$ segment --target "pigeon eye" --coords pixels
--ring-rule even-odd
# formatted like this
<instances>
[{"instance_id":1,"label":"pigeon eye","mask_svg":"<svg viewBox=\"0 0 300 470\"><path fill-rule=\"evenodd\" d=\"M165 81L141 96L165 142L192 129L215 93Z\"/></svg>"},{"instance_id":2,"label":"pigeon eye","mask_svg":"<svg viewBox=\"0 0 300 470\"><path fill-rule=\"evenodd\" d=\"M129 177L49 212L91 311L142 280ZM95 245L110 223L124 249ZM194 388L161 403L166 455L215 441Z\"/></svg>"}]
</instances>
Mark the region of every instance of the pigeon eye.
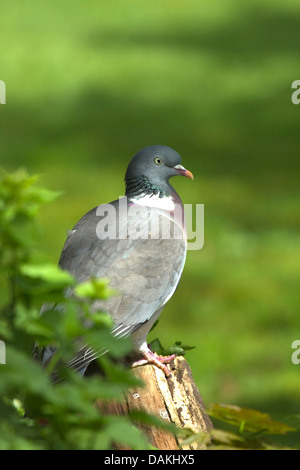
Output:
<instances>
[{"instance_id":1,"label":"pigeon eye","mask_svg":"<svg viewBox=\"0 0 300 470\"><path fill-rule=\"evenodd\" d=\"M163 162L161 158L157 157L154 159L154 161L157 165L161 165Z\"/></svg>"}]
</instances>

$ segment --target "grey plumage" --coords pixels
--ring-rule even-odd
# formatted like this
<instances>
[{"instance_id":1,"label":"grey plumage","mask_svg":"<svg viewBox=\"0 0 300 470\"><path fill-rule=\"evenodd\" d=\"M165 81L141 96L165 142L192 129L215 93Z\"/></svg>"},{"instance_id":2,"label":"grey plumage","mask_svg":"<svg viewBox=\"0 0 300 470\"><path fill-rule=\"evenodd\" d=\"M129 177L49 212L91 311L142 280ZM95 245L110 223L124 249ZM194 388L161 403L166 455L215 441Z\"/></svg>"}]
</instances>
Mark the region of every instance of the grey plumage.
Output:
<instances>
[{"instance_id":1,"label":"grey plumage","mask_svg":"<svg viewBox=\"0 0 300 470\"><path fill-rule=\"evenodd\" d=\"M180 174L191 177L191 173L180 165L180 156L167 146L153 146L142 150L131 160L127 170L125 180L127 185L126 198L93 209L84 215L69 234L60 257L59 264L63 269L68 271L81 282L92 276L98 278L105 277L110 279L110 285L119 292L107 300L96 300L91 307L92 311L103 310L110 314L114 322L113 334L118 337L131 335L135 348L143 353L147 351L146 337L149 331L166 303L173 294L178 284L184 266L186 254L186 235L182 213L177 214L173 207L183 207L180 198L168 181L170 177ZM68 365L83 371L90 362L105 351L100 346L95 350L83 347ZM50 359L53 352L53 347L44 351L44 358ZM99 234L99 224L107 229ZM164 236L165 230L170 234L169 239ZM100 240L101 235L106 238Z\"/></svg>"}]
</instances>

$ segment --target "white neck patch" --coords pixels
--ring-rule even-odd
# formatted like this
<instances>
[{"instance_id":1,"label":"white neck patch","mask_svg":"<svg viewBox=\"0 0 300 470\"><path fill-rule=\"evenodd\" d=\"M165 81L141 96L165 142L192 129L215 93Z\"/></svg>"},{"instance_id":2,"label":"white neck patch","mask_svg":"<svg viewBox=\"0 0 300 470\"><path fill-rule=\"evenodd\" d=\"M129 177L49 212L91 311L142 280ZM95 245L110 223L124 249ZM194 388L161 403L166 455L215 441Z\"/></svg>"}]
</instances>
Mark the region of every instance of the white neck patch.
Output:
<instances>
[{"instance_id":1,"label":"white neck patch","mask_svg":"<svg viewBox=\"0 0 300 470\"><path fill-rule=\"evenodd\" d=\"M160 198L158 194L154 195L143 195L143 193L140 197L136 198L133 197L129 199L133 203L138 205L156 208L172 211L175 209L175 204L171 196L167 196Z\"/></svg>"}]
</instances>

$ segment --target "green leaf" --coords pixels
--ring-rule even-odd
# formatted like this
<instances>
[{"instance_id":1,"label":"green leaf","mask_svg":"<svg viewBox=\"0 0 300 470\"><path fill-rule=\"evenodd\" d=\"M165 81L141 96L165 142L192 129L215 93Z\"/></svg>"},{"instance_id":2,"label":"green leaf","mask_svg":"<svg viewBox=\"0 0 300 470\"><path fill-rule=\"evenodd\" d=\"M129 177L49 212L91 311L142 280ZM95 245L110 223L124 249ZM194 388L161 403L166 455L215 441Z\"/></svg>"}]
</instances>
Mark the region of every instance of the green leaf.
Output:
<instances>
[{"instance_id":1,"label":"green leaf","mask_svg":"<svg viewBox=\"0 0 300 470\"><path fill-rule=\"evenodd\" d=\"M183 344L182 343L181 341L176 341L171 347L167 348L163 347L163 346L158 338L155 338L150 344L150 349L154 352L159 355L165 356L175 354L179 356L184 356L187 350L191 350L195 348L195 346L191 346Z\"/></svg>"},{"instance_id":2,"label":"green leaf","mask_svg":"<svg viewBox=\"0 0 300 470\"><path fill-rule=\"evenodd\" d=\"M58 285L65 286L74 285L75 281L72 275L66 271L62 270L61 268L53 264L47 263L45 264L22 264L20 267L20 271L23 275L33 279L40 279L48 283Z\"/></svg>"},{"instance_id":3,"label":"green leaf","mask_svg":"<svg viewBox=\"0 0 300 470\"><path fill-rule=\"evenodd\" d=\"M295 431L295 429L284 423L279 422L273 419L266 413L255 410L232 405L216 404L207 407L207 413L212 417L240 427L242 422L243 429L247 431L254 432L262 431L266 434L285 434L291 431Z\"/></svg>"},{"instance_id":4,"label":"green leaf","mask_svg":"<svg viewBox=\"0 0 300 470\"><path fill-rule=\"evenodd\" d=\"M138 449L140 450L148 448L148 445L141 431L137 429L134 425L125 418L121 416L112 416L107 424L105 431L108 438L110 442L110 447L115 444L119 444L128 446L132 449Z\"/></svg>"},{"instance_id":5,"label":"green leaf","mask_svg":"<svg viewBox=\"0 0 300 470\"><path fill-rule=\"evenodd\" d=\"M163 347L159 339L157 338L155 338L149 345L150 349L158 355L162 355L160 356L166 355L166 351Z\"/></svg>"},{"instance_id":6,"label":"green leaf","mask_svg":"<svg viewBox=\"0 0 300 470\"><path fill-rule=\"evenodd\" d=\"M93 299L106 299L117 292L109 287L109 280L105 278L90 278L89 280L84 282L80 284L75 287L75 294L80 298L84 299L88 298Z\"/></svg>"}]
</instances>

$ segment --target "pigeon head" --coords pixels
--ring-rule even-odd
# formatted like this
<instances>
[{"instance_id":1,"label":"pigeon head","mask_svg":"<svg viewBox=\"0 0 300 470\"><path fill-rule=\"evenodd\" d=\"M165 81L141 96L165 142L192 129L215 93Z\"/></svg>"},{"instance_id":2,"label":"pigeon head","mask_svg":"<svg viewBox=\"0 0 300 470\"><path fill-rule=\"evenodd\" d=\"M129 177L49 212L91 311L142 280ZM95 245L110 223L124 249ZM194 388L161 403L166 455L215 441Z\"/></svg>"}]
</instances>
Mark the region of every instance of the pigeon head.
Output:
<instances>
[{"instance_id":1,"label":"pigeon head","mask_svg":"<svg viewBox=\"0 0 300 470\"><path fill-rule=\"evenodd\" d=\"M192 173L181 165L181 157L177 152L168 146L158 145L153 145L145 148L139 151L131 160L128 166L125 177L126 189L126 195L132 195L137 196L142 194L146 195L156 194L162 197L171 193L173 189L169 182L170 177L181 175L193 179Z\"/></svg>"}]
</instances>

